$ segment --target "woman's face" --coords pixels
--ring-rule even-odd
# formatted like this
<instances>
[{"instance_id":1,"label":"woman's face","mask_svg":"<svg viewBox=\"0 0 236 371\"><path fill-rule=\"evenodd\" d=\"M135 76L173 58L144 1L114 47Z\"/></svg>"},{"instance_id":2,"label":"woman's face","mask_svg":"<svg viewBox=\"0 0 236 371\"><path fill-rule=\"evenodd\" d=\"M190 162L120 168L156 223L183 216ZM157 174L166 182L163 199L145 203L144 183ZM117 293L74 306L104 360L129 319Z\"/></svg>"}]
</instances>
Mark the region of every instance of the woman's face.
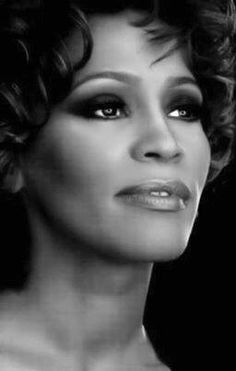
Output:
<instances>
[{"instance_id":1,"label":"woman's face","mask_svg":"<svg viewBox=\"0 0 236 371\"><path fill-rule=\"evenodd\" d=\"M188 241L196 215L200 196L206 180L210 161L210 151L209 144L201 124L201 113L202 95L187 64L187 59L183 51L177 50L162 60L156 60L168 50L170 44L160 45L149 41L143 29L131 25L130 20L135 14L129 11L112 16L95 16L91 18L90 23L94 40L94 49L91 58L84 68L75 75L73 88L69 96L54 109L47 124L41 131L31 151L27 153L23 162L23 174L26 188L35 212L33 217L45 221L52 236L70 237L74 242L75 248L83 247L111 257L145 261L163 260L175 257L182 253ZM73 59L77 59L80 54L80 44L74 34L70 47ZM128 188L129 196L117 195Z\"/></svg>"}]
</instances>

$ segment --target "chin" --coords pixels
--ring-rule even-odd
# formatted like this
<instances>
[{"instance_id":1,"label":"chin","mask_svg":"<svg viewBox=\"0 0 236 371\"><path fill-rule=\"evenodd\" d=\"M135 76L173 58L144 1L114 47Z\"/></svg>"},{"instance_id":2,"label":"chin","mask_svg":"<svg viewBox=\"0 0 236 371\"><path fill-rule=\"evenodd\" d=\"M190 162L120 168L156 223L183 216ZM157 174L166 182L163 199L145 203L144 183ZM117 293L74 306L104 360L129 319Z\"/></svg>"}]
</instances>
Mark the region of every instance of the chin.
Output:
<instances>
[{"instance_id":1,"label":"chin","mask_svg":"<svg viewBox=\"0 0 236 371\"><path fill-rule=\"evenodd\" d=\"M156 262L161 261L166 261L176 259L183 254L187 247L193 226L194 221L194 217L190 218L180 217L172 217L166 216L166 218L159 218L158 223L154 223L150 220L146 220L141 226L134 223L129 225L129 228L122 228L116 239L117 244L113 243L111 246L116 246L116 250L121 252L130 259L142 261Z\"/></svg>"},{"instance_id":2,"label":"chin","mask_svg":"<svg viewBox=\"0 0 236 371\"><path fill-rule=\"evenodd\" d=\"M83 250L101 257L112 260L114 262L153 262L173 260L181 256L186 249L192 229L195 218L195 210L192 209L183 213L173 214L169 213L153 214L155 213L139 212L130 214L110 213L99 213L97 218L86 217L82 218L78 213L73 214L73 209L69 208L68 214L64 212L63 216L57 219L57 230L65 236L73 245L72 249L75 251L83 247Z\"/></svg>"},{"instance_id":3,"label":"chin","mask_svg":"<svg viewBox=\"0 0 236 371\"><path fill-rule=\"evenodd\" d=\"M110 217L100 221L99 225L92 224L93 228L92 232L90 223L88 238L94 242L93 248L111 256L114 260L117 259L140 262L151 262L166 261L176 259L181 256L187 247L195 219L196 213L196 208L191 207L180 213L159 213L136 209L131 209L130 213L123 214L119 213L109 213Z\"/></svg>"},{"instance_id":4,"label":"chin","mask_svg":"<svg viewBox=\"0 0 236 371\"><path fill-rule=\"evenodd\" d=\"M131 259L150 262L157 262L173 260L179 258L183 253L186 249L188 244L188 238L183 232L183 235L179 234L174 234L167 236L162 236L160 233L156 236L150 237L146 239L140 239L135 245L134 243L133 249L129 249L129 256Z\"/></svg>"},{"instance_id":5,"label":"chin","mask_svg":"<svg viewBox=\"0 0 236 371\"><path fill-rule=\"evenodd\" d=\"M168 225L168 232L163 228L144 228L141 230L130 227L119 231L116 229L115 233L107 235L107 234L99 236L101 237L93 241L91 239L92 245L86 246L91 250L96 250L96 252L108 257L114 261L141 262L149 262L151 263L171 260L176 259L182 255L187 246L190 234L190 229L180 228L180 224Z\"/></svg>"},{"instance_id":6,"label":"chin","mask_svg":"<svg viewBox=\"0 0 236 371\"><path fill-rule=\"evenodd\" d=\"M149 250L149 256L146 255L147 260L149 260L153 262L161 262L173 260L177 259L183 254L187 247L187 242L180 239L178 241L178 239L174 241L162 241L161 245L159 244L152 248L153 252Z\"/></svg>"}]
</instances>

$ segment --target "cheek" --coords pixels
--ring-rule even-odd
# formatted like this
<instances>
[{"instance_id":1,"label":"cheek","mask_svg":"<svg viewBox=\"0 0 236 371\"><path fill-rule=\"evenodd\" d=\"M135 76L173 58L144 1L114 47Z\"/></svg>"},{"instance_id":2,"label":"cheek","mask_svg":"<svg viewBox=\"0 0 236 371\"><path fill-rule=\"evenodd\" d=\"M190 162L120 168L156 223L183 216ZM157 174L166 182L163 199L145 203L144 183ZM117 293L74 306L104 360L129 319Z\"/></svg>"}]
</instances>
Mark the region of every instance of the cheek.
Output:
<instances>
[{"instance_id":1,"label":"cheek","mask_svg":"<svg viewBox=\"0 0 236 371\"><path fill-rule=\"evenodd\" d=\"M60 138L55 141L57 145L53 148L53 152L51 158L54 163L53 167L57 169L57 181L69 196L76 193L78 197L83 198L83 195L90 193L90 197L96 197L101 194L103 189L109 189L109 184L113 177L114 167L112 161L112 152L114 152L114 148L112 146L112 140L104 142L104 138L100 138L91 131L75 130L70 130L60 135Z\"/></svg>"},{"instance_id":2,"label":"cheek","mask_svg":"<svg viewBox=\"0 0 236 371\"><path fill-rule=\"evenodd\" d=\"M205 184L209 170L210 165L211 153L209 142L201 126L199 125L193 128L191 135L189 135L185 138L186 148L185 150L186 152L190 168L190 173L192 177L196 183L199 192L201 192Z\"/></svg>"},{"instance_id":3,"label":"cheek","mask_svg":"<svg viewBox=\"0 0 236 371\"><path fill-rule=\"evenodd\" d=\"M197 151L198 155L198 157L196 154L196 171L198 172L199 176L199 187L202 189L204 187L209 172L211 157L211 150L209 142L205 134L202 131L202 137L199 138Z\"/></svg>"},{"instance_id":4,"label":"cheek","mask_svg":"<svg viewBox=\"0 0 236 371\"><path fill-rule=\"evenodd\" d=\"M112 245L114 253L120 252L127 255L154 260L171 256L180 253L186 245L191 230L197 204L184 213L182 218L156 217L143 211L121 206L114 202L113 195L121 179L131 178L133 166L130 162L124 162L127 145L112 128L105 126L98 127L83 125L74 119L70 121L68 117L61 120L55 119L47 124L28 158L27 173L29 186L31 193L54 227L62 233L72 236L89 245L95 245L100 249L110 250ZM185 147L185 159L181 168L188 178L197 185L199 198L207 176L210 160L210 149L207 139L199 126L193 127L190 132L186 129L180 132L178 125L179 139Z\"/></svg>"},{"instance_id":5,"label":"cheek","mask_svg":"<svg viewBox=\"0 0 236 371\"><path fill-rule=\"evenodd\" d=\"M99 197L108 192L110 184L114 178L115 171L114 160L114 144L111 137L104 142L104 135L87 126L78 125L78 121L67 119L59 120L55 118L47 123L47 125L38 138L37 142L27 159L27 169L26 173L27 183L31 190L48 199L58 199L59 203L76 200L81 203L97 201Z\"/></svg>"}]
</instances>

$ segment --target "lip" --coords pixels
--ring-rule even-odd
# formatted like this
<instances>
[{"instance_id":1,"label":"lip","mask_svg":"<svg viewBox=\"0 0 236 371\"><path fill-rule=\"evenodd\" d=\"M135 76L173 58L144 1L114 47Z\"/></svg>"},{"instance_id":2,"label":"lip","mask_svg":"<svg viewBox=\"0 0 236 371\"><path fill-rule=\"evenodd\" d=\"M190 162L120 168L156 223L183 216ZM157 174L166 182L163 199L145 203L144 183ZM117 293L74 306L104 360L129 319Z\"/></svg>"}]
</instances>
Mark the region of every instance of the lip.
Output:
<instances>
[{"instance_id":1,"label":"lip","mask_svg":"<svg viewBox=\"0 0 236 371\"><path fill-rule=\"evenodd\" d=\"M178 211L182 210L186 208L192 196L192 194L188 186L183 182L179 180L152 180L138 185L126 187L115 195L124 202L137 206L159 211Z\"/></svg>"}]
</instances>

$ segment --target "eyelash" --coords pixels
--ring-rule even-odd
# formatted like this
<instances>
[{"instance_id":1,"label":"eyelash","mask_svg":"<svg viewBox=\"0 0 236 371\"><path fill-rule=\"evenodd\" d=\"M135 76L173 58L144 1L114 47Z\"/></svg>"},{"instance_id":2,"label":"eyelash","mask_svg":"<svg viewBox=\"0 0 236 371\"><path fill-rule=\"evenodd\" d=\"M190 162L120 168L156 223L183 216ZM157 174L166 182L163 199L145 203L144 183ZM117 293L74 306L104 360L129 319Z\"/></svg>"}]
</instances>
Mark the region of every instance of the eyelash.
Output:
<instances>
[{"instance_id":1,"label":"eyelash","mask_svg":"<svg viewBox=\"0 0 236 371\"><path fill-rule=\"evenodd\" d=\"M90 99L87 101L81 103L78 112L79 115L89 119L111 120L115 120L117 119L126 117L128 114L128 110L125 103L120 99L118 97L112 96L98 96L98 97ZM118 109L124 113L120 115L113 117L108 117L96 115L95 112L100 110L101 111L106 109Z\"/></svg>"},{"instance_id":2,"label":"eyelash","mask_svg":"<svg viewBox=\"0 0 236 371\"><path fill-rule=\"evenodd\" d=\"M195 100L197 99L191 98L193 97L189 98L186 97L186 98L178 100L170 105L169 110L168 110L170 115L171 112L179 111L179 116L175 117L176 116L169 116L172 118L177 120L181 120L189 122L202 121L204 113L203 110L203 105L200 103Z\"/></svg>"},{"instance_id":3,"label":"eyelash","mask_svg":"<svg viewBox=\"0 0 236 371\"><path fill-rule=\"evenodd\" d=\"M115 120L127 117L129 115L129 111L125 103L119 98L115 96L99 96L94 98L87 100L81 103L76 108L76 112L73 112L87 119L94 120ZM202 120L203 113L203 109L202 104L199 103L196 98L186 96L178 98L169 104L166 111L170 118L183 121L192 122ZM100 112L100 115L96 114L96 111L103 111L107 110L107 109L114 112L114 110L119 110L119 114L110 115L108 111L107 113L110 116L106 116ZM171 116L175 111L179 111L179 114L176 116Z\"/></svg>"}]
</instances>

